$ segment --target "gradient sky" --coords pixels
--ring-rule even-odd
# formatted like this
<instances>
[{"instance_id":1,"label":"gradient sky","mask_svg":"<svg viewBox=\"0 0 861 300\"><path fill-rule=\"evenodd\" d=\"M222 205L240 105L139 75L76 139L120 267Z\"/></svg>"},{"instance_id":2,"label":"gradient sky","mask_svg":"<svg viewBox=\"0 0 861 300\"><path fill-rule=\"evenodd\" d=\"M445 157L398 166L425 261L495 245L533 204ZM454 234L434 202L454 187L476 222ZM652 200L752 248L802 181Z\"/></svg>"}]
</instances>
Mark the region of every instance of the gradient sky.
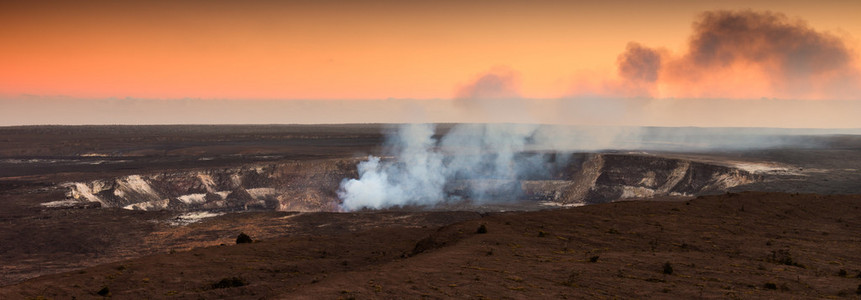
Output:
<instances>
[{"instance_id":1,"label":"gradient sky","mask_svg":"<svg viewBox=\"0 0 861 300\"><path fill-rule=\"evenodd\" d=\"M0 95L57 95L88 98L127 97L170 99L174 98L257 99L366 99L403 98L426 99L454 97L459 89L493 68L505 67L516 74L519 94L531 98L553 98L566 96L583 86L582 80L615 76L617 58L631 41L650 47L660 47L672 52L683 52L691 33L691 26L700 12L719 9L771 10L806 20L812 29L840 36L855 50L861 33L860 1L425 1L83 1L22 1L18 3L3 2L0 8Z\"/></svg>"},{"instance_id":2,"label":"gradient sky","mask_svg":"<svg viewBox=\"0 0 861 300\"><path fill-rule=\"evenodd\" d=\"M0 1L0 125L53 124L103 124L425 122L520 122L601 125L818 127L861 128L861 66L858 59L861 46L861 1L330 1Z\"/></svg>"}]
</instances>

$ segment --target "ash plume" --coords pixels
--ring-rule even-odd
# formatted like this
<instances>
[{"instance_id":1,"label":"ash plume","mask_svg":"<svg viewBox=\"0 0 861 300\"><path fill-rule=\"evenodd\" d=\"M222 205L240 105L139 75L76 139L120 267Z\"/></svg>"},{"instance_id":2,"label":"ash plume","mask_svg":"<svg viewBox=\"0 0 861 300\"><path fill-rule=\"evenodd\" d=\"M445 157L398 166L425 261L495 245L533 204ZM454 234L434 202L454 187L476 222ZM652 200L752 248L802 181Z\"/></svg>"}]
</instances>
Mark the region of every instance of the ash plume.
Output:
<instances>
[{"instance_id":1,"label":"ash plume","mask_svg":"<svg viewBox=\"0 0 861 300\"><path fill-rule=\"evenodd\" d=\"M564 164L564 160L551 159L543 153L565 153L611 149L626 150L682 150L766 148L795 143L792 138L766 131L740 131L733 129L706 130L689 128L665 129L655 128L607 126L601 127L537 125L532 113L538 103L520 97L514 71L496 69L481 75L458 91L454 104L474 122L489 122L494 124L457 124L439 139L435 137L435 126L428 124L406 124L390 135L385 159L373 156L358 165L359 178L343 180L338 191L343 210L350 211L365 208L375 209L408 205L434 205L451 201L469 200L476 203L517 199L519 192L518 178L537 172L548 172ZM618 123L620 118L646 122L658 119L703 118L696 114L679 114L681 106L687 112L713 111L715 107L730 103L709 101L686 105L673 101L654 101L644 105L635 100L633 104L624 99L653 97L661 85L676 79L672 72L685 68L702 73L725 66L711 62L706 64L690 58L697 56L692 52L684 56L673 58L665 51L631 43L618 59L620 77L624 80L613 86L617 95L626 95L621 99L598 99L594 101L578 101L569 109L560 109L561 119L579 115L597 118L615 118L607 124ZM731 67L737 62L766 64L755 59L764 54L738 46L716 46L712 54ZM837 67L801 72L792 68L792 77L810 77ZM788 25L769 19L772 14L754 15L748 18L766 18L765 23L782 28ZM720 36L714 41L718 44L733 43ZM684 80L706 80L708 74ZM743 26L742 31L758 31L748 26ZM698 45L701 38L694 37L692 45ZM709 32L704 25L697 25L703 27L699 32ZM766 103L769 109L779 103ZM780 38L763 43L775 43ZM766 47L766 52L777 50Z\"/></svg>"},{"instance_id":2,"label":"ash plume","mask_svg":"<svg viewBox=\"0 0 861 300\"><path fill-rule=\"evenodd\" d=\"M658 81L661 68L663 54L658 50L649 48L637 43L631 42L626 46L626 51L619 55L617 60L618 68L618 75L623 79L622 84L612 87L615 90L629 96L640 97L648 97L654 95L655 91L655 83Z\"/></svg>"},{"instance_id":3,"label":"ash plume","mask_svg":"<svg viewBox=\"0 0 861 300\"><path fill-rule=\"evenodd\" d=\"M774 97L796 99L836 99L857 98L859 74L852 51L843 39L830 33L815 30L802 20L791 19L781 13L746 11L711 11L702 13L694 23L686 52L676 55L663 54L665 50L647 47L631 42L617 60L620 82L611 87L617 89L634 89L634 96L660 97L716 97L747 98Z\"/></svg>"},{"instance_id":4,"label":"ash plume","mask_svg":"<svg viewBox=\"0 0 861 300\"><path fill-rule=\"evenodd\" d=\"M785 133L799 134L803 131L742 130L723 128L712 129L627 127L613 126L572 126L509 122L505 123L456 124L439 137L433 124L403 124L388 135L383 157L372 156L357 165L359 177L342 180L338 193L343 211L352 211L366 208L377 209L410 205L430 206L453 201L466 201L480 203L516 200L520 195L520 178L548 178L549 174L567 165L568 154L575 152L608 150L680 150L689 151L723 149L747 149L772 147L797 143ZM494 107L507 100L522 104L531 103L521 98L501 99L476 97L458 99L466 104L459 107L470 114L482 113L504 120L507 113L519 113L524 120L529 118L526 110L505 110ZM640 76L647 82L652 75L633 72L634 76ZM482 83L484 76L475 82Z\"/></svg>"},{"instance_id":5,"label":"ash plume","mask_svg":"<svg viewBox=\"0 0 861 300\"><path fill-rule=\"evenodd\" d=\"M621 76L627 80L637 82L654 82L658 80L658 74L661 64L661 54L656 50L645 47L637 43L632 42L628 44L625 52L619 55L618 62L618 71Z\"/></svg>"},{"instance_id":6,"label":"ash plume","mask_svg":"<svg viewBox=\"0 0 861 300\"><path fill-rule=\"evenodd\" d=\"M694 26L694 34L691 39L688 53L683 58L685 62L698 68L727 67L738 62L744 62L758 64L764 67L764 71L776 76L780 79L792 81L830 73L843 71L851 64L851 54L841 39L828 33L816 31L800 20L790 20L785 15L767 12L742 11L738 12L724 11L704 12Z\"/></svg>"}]
</instances>

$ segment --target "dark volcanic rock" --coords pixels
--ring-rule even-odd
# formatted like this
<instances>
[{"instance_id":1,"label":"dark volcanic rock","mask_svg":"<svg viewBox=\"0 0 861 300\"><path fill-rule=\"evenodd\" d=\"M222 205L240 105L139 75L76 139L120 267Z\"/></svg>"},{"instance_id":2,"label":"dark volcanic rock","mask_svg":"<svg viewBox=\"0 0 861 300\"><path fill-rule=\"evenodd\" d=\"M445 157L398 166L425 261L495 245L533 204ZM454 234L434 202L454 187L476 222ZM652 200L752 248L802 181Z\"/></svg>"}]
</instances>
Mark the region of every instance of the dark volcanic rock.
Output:
<instances>
[{"instance_id":1,"label":"dark volcanic rock","mask_svg":"<svg viewBox=\"0 0 861 300\"><path fill-rule=\"evenodd\" d=\"M251 243L253 242L252 238L248 235L244 233L240 233L237 237L236 240L236 244Z\"/></svg>"}]
</instances>

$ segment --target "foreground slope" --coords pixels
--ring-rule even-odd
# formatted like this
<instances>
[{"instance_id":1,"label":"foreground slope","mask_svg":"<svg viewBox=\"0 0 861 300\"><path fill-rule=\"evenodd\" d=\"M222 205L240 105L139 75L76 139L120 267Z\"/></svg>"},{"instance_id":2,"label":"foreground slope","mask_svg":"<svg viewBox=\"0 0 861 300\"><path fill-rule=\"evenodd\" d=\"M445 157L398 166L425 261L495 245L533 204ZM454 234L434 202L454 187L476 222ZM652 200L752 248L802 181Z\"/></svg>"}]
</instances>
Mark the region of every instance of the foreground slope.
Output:
<instances>
[{"instance_id":1,"label":"foreground slope","mask_svg":"<svg viewBox=\"0 0 861 300\"><path fill-rule=\"evenodd\" d=\"M116 298L289 298L555 298L610 297L654 297L788 298L857 297L861 276L861 196L825 196L809 194L757 193L733 193L681 201L638 201L609 203L562 210L488 214L441 227L389 225L355 231L330 227L326 214L304 214L305 222L320 221L305 232L248 244L199 248L183 252L155 255L59 274L45 276L0 288L0 299L36 297L61 298L87 298L110 294ZM476 233L483 224L488 233Z\"/></svg>"}]
</instances>

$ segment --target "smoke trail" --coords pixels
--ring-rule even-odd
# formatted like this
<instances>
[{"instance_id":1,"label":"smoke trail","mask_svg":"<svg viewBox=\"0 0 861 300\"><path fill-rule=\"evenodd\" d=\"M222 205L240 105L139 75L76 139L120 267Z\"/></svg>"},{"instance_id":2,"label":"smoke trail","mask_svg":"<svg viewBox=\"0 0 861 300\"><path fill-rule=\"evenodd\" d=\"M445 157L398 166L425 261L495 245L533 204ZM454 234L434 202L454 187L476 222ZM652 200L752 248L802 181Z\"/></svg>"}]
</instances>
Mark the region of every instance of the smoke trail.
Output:
<instances>
[{"instance_id":1,"label":"smoke trail","mask_svg":"<svg viewBox=\"0 0 861 300\"><path fill-rule=\"evenodd\" d=\"M625 52L618 57L618 70L621 76L629 81L648 82L654 82L658 80L658 73L661 63L661 56L658 51L643 46L633 42L628 44Z\"/></svg>"},{"instance_id":2,"label":"smoke trail","mask_svg":"<svg viewBox=\"0 0 861 300\"><path fill-rule=\"evenodd\" d=\"M766 12L742 11L713 11L703 13L694 26L694 33L690 41L688 53L668 66L667 76L682 85L687 81L699 82L715 79L709 74L714 71L740 69L746 66L755 66L755 72L768 76L760 76L769 84L765 88L772 95L785 97L842 98L855 95L844 94L846 80L857 82L858 71L853 67L852 53L841 38L828 33L816 31L800 20L792 20L781 14Z\"/></svg>"},{"instance_id":3,"label":"smoke trail","mask_svg":"<svg viewBox=\"0 0 861 300\"><path fill-rule=\"evenodd\" d=\"M536 121L532 114L536 104L519 96L515 71L498 68L484 74L458 91L455 102L473 118L487 122L520 122L525 124L457 125L439 140L433 138L434 127L429 125L405 125L396 134L388 154L395 156L396 160L386 162L374 156L359 165L359 178L344 180L339 191L345 210L415 204L426 205L465 198L476 202L517 198L519 191L518 181L525 173L553 169L551 162L541 151L560 153L609 149L632 150L686 150L765 148L797 143L796 137L761 130L621 127L575 127L527 125ZM670 99L637 101L638 98L658 98L677 95L711 96L710 91L719 91L718 97L783 96L809 98L842 98L847 90L857 90L858 72L852 65L851 54L843 41L827 33L817 32L800 21L790 21L785 16L773 13L716 11L704 13L695 25L688 52L680 56L671 56L665 51L631 43L617 61L620 80L607 85L611 95L624 97L622 101L607 99L560 101L562 107L570 103L573 109L560 109L560 118L568 121L575 117L596 118L590 124L636 124L664 122L701 123L706 115L717 114L745 120L744 125L755 124L765 116L785 127L801 127L812 110L795 102L773 103L763 100L742 105L721 100L700 100L692 104ZM776 115L770 108L777 107L787 113L787 104L806 108L795 114ZM846 124L858 124L851 115L840 120L854 120ZM848 102L841 107L858 107Z\"/></svg>"},{"instance_id":4,"label":"smoke trail","mask_svg":"<svg viewBox=\"0 0 861 300\"><path fill-rule=\"evenodd\" d=\"M767 68L766 72L777 76L781 79L793 82L797 79L804 79L830 72L839 72L850 65L851 59L850 52L842 40L830 34L813 30L800 20L789 20L785 15L768 12L741 11L737 12L727 11L704 12L694 27L695 31L690 43L689 50L684 59L688 63L701 68L710 67L726 67L740 61L759 64Z\"/></svg>"},{"instance_id":5,"label":"smoke trail","mask_svg":"<svg viewBox=\"0 0 861 300\"><path fill-rule=\"evenodd\" d=\"M791 19L781 13L748 11L710 11L702 13L694 23L687 50L677 55L672 55L664 49L648 47L632 42L618 58L617 65L619 80L607 82L602 94L629 97L642 97L747 98L774 97L796 99L857 99L858 87L861 77L854 60L854 54L843 39L827 32L817 31L801 20Z\"/></svg>"},{"instance_id":6,"label":"smoke trail","mask_svg":"<svg viewBox=\"0 0 861 300\"><path fill-rule=\"evenodd\" d=\"M656 93L656 84L658 81L662 63L662 55L661 51L643 46L637 43L632 42L627 45L626 51L619 55L617 60L619 76L623 79L621 83L611 87L616 93L631 97L653 97Z\"/></svg>"}]
</instances>

